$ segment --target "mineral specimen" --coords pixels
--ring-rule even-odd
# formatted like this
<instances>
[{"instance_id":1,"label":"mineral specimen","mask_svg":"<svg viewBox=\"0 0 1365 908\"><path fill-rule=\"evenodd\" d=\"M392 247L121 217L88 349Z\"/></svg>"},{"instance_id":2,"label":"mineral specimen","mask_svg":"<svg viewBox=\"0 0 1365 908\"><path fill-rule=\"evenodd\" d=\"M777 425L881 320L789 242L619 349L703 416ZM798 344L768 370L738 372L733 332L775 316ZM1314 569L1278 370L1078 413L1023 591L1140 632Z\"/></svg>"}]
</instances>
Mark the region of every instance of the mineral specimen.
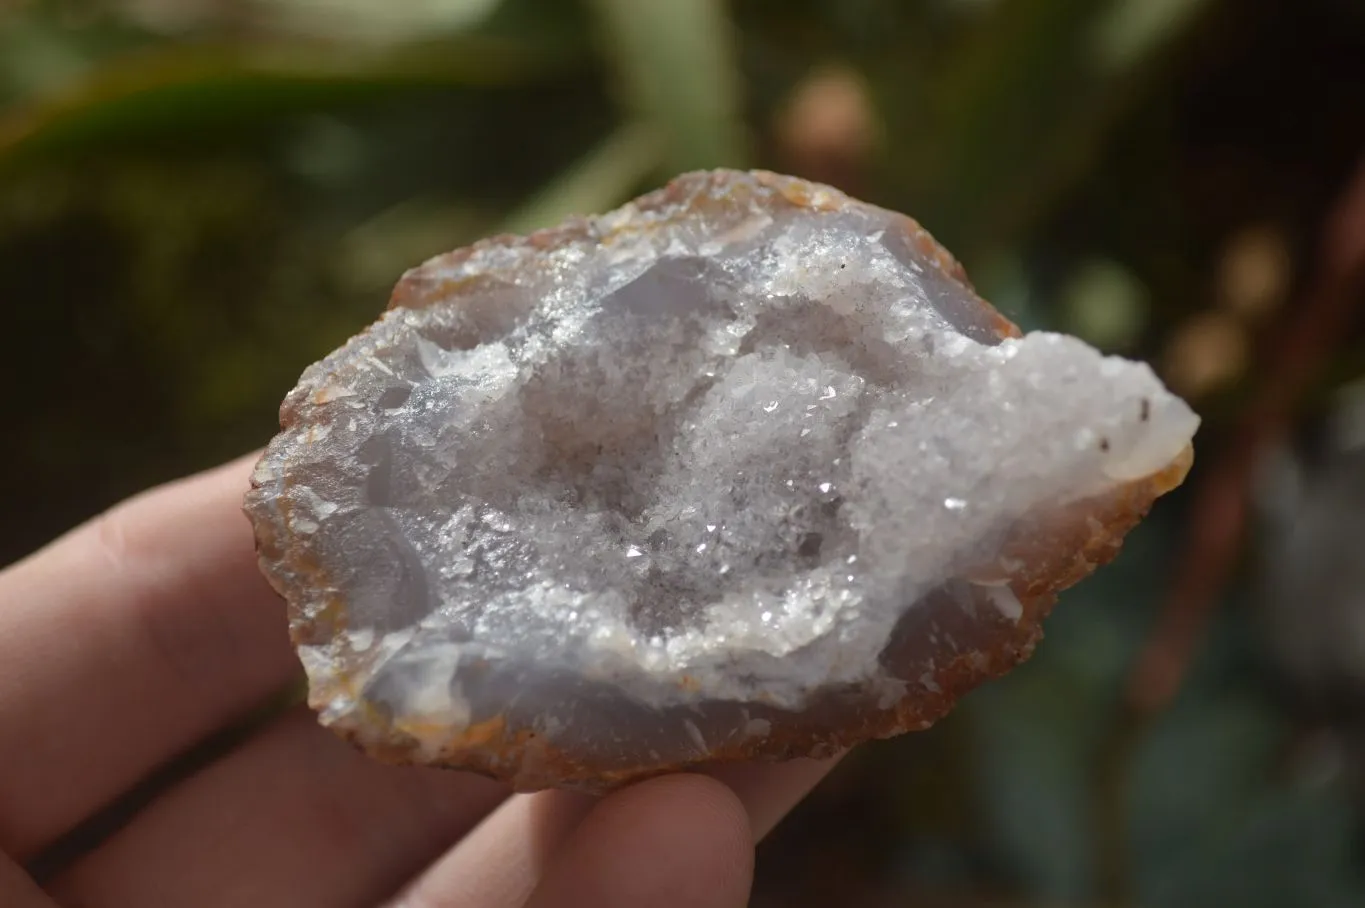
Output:
<instances>
[{"instance_id":1,"label":"mineral specimen","mask_svg":"<svg viewBox=\"0 0 1365 908\"><path fill-rule=\"evenodd\" d=\"M960 266L912 220L816 185L770 173L691 173L617 211L520 238L498 237L434 259L405 275L380 321L305 372L281 408L281 431L258 463L246 501L265 573L288 602L293 635L321 721L382 759L478 769L526 789L555 786L595 789L707 761L808 756L930 725L970 688L1028 657L1056 594L1114 555L1125 532L1187 472L1197 419L1145 366L1103 356L1072 337L1019 331L973 292Z\"/></svg>"}]
</instances>

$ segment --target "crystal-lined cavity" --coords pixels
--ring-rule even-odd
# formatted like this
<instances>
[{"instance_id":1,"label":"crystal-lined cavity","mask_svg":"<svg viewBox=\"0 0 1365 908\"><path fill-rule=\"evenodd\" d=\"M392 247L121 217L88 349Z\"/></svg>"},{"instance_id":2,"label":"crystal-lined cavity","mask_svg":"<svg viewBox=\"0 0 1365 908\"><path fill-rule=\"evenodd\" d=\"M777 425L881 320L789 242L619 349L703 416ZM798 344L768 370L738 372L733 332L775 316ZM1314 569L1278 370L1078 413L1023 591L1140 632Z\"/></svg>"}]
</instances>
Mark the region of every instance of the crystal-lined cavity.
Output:
<instances>
[{"instance_id":1,"label":"crystal-lined cavity","mask_svg":"<svg viewBox=\"0 0 1365 908\"><path fill-rule=\"evenodd\" d=\"M481 769L527 788L558 785L594 788L705 760L804 755L929 724L975 683L1011 667L1031 650L1054 593L1106 560L1153 499L1183 477L1197 418L1145 366L1103 356L1070 336L1020 333L972 292L957 264L910 219L791 178L721 171L688 175L618 211L523 238L498 238L434 259L405 276L382 320L306 372L282 408L282 430L259 463L247 501L266 574L288 600L295 637L321 719L381 757Z\"/></svg>"}]
</instances>

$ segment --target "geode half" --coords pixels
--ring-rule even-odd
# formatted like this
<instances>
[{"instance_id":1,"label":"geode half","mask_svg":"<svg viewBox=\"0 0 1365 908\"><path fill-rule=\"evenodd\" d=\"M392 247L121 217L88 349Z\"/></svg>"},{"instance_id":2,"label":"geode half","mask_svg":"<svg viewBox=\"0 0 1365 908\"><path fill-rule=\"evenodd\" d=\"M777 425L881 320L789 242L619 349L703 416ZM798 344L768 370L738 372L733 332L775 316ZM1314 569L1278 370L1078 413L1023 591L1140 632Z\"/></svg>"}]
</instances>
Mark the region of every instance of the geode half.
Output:
<instances>
[{"instance_id":1,"label":"geode half","mask_svg":"<svg viewBox=\"0 0 1365 908\"><path fill-rule=\"evenodd\" d=\"M1027 658L1057 593L1108 560L1154 499L1184 478L1198 418L1143 365L1103 356L1073 337L1020 331L973 292L960 266L912 220L814 184L765 172L690 173L616 211L524 237L497 237L431 260L403 277L379 322L306 371L281 408L281 430L258 463L246 501L265 574L288 602L292 632L321 721L380 758L479 770L526 789L556 786L596 789L706 761L822 755L862 740L928 727L970 688Z\"/></svg>"}]
</instances>

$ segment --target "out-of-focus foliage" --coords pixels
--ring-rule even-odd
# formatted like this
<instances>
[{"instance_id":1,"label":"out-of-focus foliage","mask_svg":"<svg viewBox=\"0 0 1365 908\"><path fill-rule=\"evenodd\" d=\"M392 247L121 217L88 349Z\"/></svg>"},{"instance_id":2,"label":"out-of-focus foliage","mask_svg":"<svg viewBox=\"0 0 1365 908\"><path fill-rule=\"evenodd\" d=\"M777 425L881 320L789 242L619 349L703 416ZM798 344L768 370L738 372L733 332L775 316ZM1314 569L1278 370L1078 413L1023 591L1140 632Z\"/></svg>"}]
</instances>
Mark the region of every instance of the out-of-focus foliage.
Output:
<instances>
[{"instance_id":1,"label":"out-of-focus foliage","mask_svg":"<svg viewBox=\"0 0 1365 908\"><path fill-rule=\"evenodd\" d=\"M500 230L524 231L611 206L687 167L758 165L807 175L916 216L964 260L982 292L1025 327L1070 330L1107 349L1151 360L1205 415L1200 464L1216 463L1257 389L1279 329L1310 286L1327 215L1365 150L1365 17L1351 0L251 0L21 0L0 11L0 289L9 341L0 369L6 396L0 559L12 559L126 493L262 444L298 371L375 317L398 274L426 257ZM1365 764L1364 600L1353 588L1360 540L1346 517L1361 504L1360 407L1339 390L1365 371L1359 320L1332 341L1295 428L1265 472L1244 577L1222 593L1217 617L1172 708L1143 723L1123 712L1124 683L1187 545L1188 494L1165 500L1114 566L1064 597L1037 657L1009 678L980 691L936 730L860 750L763 849L754 905L1365 905L1359 834Z\"/></svg>"}]
</instances>

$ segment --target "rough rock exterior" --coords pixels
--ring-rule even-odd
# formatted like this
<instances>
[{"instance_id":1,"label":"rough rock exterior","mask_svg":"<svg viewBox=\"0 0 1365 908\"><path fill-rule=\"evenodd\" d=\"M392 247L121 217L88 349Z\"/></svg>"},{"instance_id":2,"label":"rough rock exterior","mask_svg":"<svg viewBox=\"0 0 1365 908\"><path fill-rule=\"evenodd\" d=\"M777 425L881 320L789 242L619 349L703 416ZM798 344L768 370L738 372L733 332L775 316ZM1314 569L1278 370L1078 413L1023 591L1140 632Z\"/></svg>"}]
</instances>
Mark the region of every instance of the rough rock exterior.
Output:
<instances>
[{"instance_id":1,"label":"rough rock exterior","mask_svg":"<svg viewBox=\"0 0 1365 908\"><path fill-rule=\"evenodd\" d=\"M526 789L559 786L595 789L706 761L824 755L856 742L929 726L970 688L1027 658L1057 593L1115 555L1124 534L1188 470L1197 418L1142 365L1103 356L1072 337L1019 331L973 292L958 264L912 220L816 185L770 173L692 173L614 212L524 237L498 237L431 260L402 278L381 321L305 372L281 408L281 431L258 464L246 502L266 575L289 603L292 631L321 721L380 758L477 769Z\"/></svg>"}]
</instances>

